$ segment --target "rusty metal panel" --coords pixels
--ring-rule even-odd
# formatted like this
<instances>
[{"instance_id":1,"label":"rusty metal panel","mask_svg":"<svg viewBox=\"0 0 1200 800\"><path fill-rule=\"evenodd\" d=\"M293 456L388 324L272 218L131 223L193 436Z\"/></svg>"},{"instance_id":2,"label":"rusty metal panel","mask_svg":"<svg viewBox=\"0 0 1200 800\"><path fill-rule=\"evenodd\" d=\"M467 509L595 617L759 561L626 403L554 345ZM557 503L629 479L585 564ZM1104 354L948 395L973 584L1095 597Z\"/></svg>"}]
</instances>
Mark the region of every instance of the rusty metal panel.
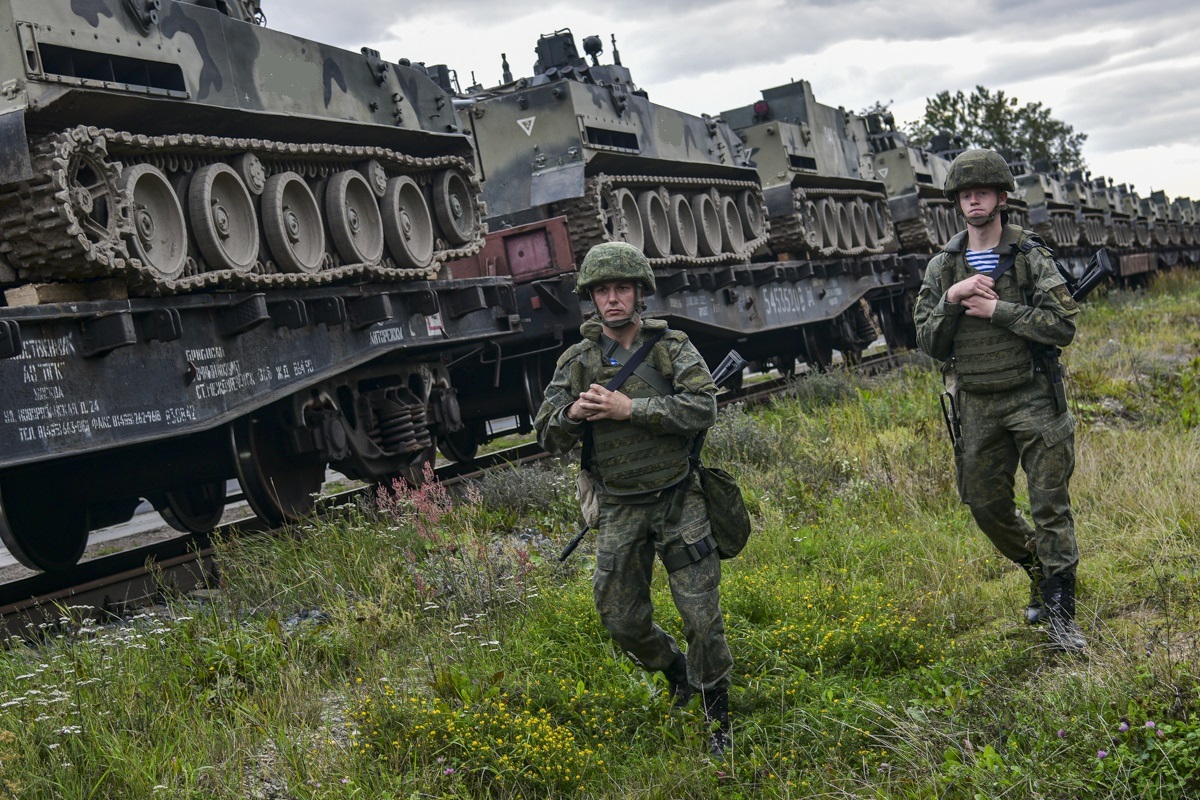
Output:
<instances>
[{"instance_id":1,"label":"rusty metal panel","mask_svg":"<svg viewBox=\"0 0 1200 800\"><path fill-rule=\"evenodd\" d=\"M518 283L540 280L575 272L576 268L572 254L571 242L565 217L556 217L551 219L504 229L488 234L484 247L478 254L448 263L450 274L456 278L510 276Z\"/></svg>"}]
</instances>

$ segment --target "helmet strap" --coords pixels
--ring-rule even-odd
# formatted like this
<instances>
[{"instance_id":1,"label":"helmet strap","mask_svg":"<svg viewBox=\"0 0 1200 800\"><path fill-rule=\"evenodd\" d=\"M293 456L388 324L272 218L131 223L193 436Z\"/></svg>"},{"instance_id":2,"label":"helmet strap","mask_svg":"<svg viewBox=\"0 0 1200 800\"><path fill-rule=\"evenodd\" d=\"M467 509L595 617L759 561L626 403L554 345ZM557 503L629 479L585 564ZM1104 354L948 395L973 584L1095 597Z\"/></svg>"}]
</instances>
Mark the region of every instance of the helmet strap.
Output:
<instances>
[{"instance_id":1,"label":"helmet strap","mask_svg":"<svg viewBox=\"0 0 1200 800\"><path fill-rule=\"evenodd\" d=\"M988 225L1004 212L1008 212L1007 199L1007 193L1003 191L999 191L999 195L1004 195L1004 198L999 201L995 209L988 217L981 219L973 219L966 216L962 211L961 206L958 202L956 194L955 206L958 213L962 216L967 224L974 227L984 227ZM1002 223L1006 220L1002 216Z\"/></svg>"}]
</instances>

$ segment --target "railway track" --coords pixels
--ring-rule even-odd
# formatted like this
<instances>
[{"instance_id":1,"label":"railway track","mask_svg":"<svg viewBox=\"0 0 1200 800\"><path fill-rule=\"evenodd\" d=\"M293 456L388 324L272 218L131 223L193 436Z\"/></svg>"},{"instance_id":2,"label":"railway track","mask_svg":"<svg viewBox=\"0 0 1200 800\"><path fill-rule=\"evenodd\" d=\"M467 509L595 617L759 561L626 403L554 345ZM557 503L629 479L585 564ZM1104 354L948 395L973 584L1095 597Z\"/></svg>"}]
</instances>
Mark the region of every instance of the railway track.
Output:
<instances>
[{"instance_id":1,"label":"railway track","mask_svg":"<svg viewBox=\"0 0 1200 800\"><path fill-rule=\"evenodd\" d=\"M45 632L59 629L67 618L116 619L138 607L154 604L168 594L201 592L219 587L220 577L212 543L214 537L270 532L271 527L255 517L224 523L211 534L186 534L83 562L61 572L37 574L0 585L0 623L8 637L37 638ZM479 456L473 463L448 463L434 470L438 481L451 486L499 467L527 464L550 456L534 441ZM749 384L719 395L719 406L741 403L755 406L768 402L788 386L792 378L782 377ZM372 487L360 486L328 494L318 501L315 516L331 515L338 506L356 499ZM862 358L853 369L866 374L875 374L895 366L897 358L890 352Z\"/></svg>"}]
</instances>

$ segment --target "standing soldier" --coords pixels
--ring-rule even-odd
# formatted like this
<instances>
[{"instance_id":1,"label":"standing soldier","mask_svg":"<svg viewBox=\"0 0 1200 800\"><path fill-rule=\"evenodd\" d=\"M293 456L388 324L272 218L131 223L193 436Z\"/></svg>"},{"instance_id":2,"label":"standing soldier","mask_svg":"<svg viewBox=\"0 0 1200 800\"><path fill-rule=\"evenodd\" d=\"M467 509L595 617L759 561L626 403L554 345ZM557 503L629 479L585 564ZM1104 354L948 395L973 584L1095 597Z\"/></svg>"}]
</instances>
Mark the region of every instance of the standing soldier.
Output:
<instances>
[{"instance_id":1,"label":"standing soldier","mask_svg":"<svg viewBox=\"0 0 1200 800\"><path fill-rule=\"evenodd\" d=\"M968 228L954 236L928 264L915 309L919 348L943 364L960 497L968 505L978 525L1003 555L1020 565L1031 578L1031 599L1025 615L1030 623L1047 622L1050 642L1063 650L1080 651L1087 645L1074 620L1078 553L1068 487L1074 467L1074 420L1066 408L1057 349L1073 341L1077 308L1047 248L1033 234L1003 223L1008 192L1016 191L1011 171L1002 156L990 150L968 150L953 160L944 190L964 217ZM1026 473L1033 526L1018 512L1014 500L1015 473L1018 461Z\"/></svg>"},{"instance_id":2,"label":"standing soldier","mask_svg":"<svg viewBox=\"0 0 1200 800\"><path fill-rule=\"evenodd\" d=\"M726 641L719 599L721 568L699 482L690 480L680 513L674 499L677 485L689 474L689 447L693 436L715 424L716 388L705 362L685 334L667 329L666 321L642 318L644 293L655 292L655 277L644 254L625 242L608 242L592 247L581 264L576 287L581 298L592 300L598 314L581 325L582 341L562 354L535 421L539 444L552 453L566 452L581 438L597 481L599 505L597 553L593 585L594 600L602 621L617 645L645 669L664 672L677 705L685 705L694 693L701 693L706 719L718 723L710 741L715 754L723 752L730 742L728 695L732 661ZM656 552L666 568L673 598L682 618L688 647L686 658L673 638L652 621L650 584ZM637 350L657 336L640 366L618 387L605 388Z\"/></svg>"}]
</instances>

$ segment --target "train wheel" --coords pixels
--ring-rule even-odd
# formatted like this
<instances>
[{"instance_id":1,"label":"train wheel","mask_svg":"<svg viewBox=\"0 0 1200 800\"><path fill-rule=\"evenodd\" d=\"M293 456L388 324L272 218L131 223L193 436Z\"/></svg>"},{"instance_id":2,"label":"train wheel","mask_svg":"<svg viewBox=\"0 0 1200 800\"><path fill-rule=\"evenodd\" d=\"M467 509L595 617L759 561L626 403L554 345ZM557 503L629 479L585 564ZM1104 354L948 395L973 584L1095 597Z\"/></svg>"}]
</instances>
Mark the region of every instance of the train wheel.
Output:
<instances>
[{"instance_id":1,"label":"train wheel","mask_svg":"<svg viewBox=\"0 0 1200 800\"><path fill-rule=\"evenodd\" d=\"M736 202L732 197L724 196L719 199L718 204L721 226L722 250L728 253L739 253L745 246L745 241L742 222Z\"/></svg>"},{"instance_id":2,"label":"train wheel","mask_svg":"<svg viewBox=\"0 0 1200 800\"><path fill-rule=\"evenodd\" d=\"M468 424L454 432L438 435L437 444L439 450L446 458L459 463L470 463L474 461L478 453L480 442L476 428Z\"/></svg>"},{"instance_id":3,"label":"train wheel","mask_svg":"<svg viewBox=\"0 0 1200 800\"><path fill-rule=\"evenodd\" d=\"M179 200L166 176L157 168L148 164L139 164L127 168L121 173L120 187L132 201L132 215L133 231L129 237L133 255L160 278L169 280L178 277L186 266L186 223Z\"/></svg>"},{"instance_id":4,"label":"train wheel","mask_svg":"<svg viewBox=\"0 0 1200 800\"><path fill-rule=\"evenodd\" d=\"M610 214L610 232L614 240L625 241L639 250L643 250L644 242L644 232L637 201L632 192L625 188L617 188L613 194L612 207Z\"/></svg>"},{"instance_id":5,"label":"train wheel","mask_svg":"<svg viewBox=\"0 0 1200 800\"><path fill-rule=\"evenodd\" d=\"M666 205L658 192L653 190L641 192L637 199L640 221L643 230L645 254L651 258L664 258L670 255L671 247L671 236Z\"/></svg>"},{"instance_id":6,"label":"train wheel","mask_svg":"<svg viewBox=\"0 0 1200 800\"><path fill-rule=\"evenodd\" d=\"M57 497L49 502L33 501L39 494L19 480L9 480L0 485L0 539L19 563L31 569L49 572L65 570L78 562L87 545L89 531L87 511L83 504L69 497Z\"/></svg>"},{"instance_id":7,"label":"train wheel","mask_svg":"<svg viewBox=\"0 0 1200 800\"><path fill-rule=\"evenodd\" d=\"M247 501L259 518L272 525L295 521L311 512L324 479L325 465L320 459L294 453L288 443L286 433L279 424L265 417L247 416L239 419L232 425L231 438L237 476Z\"/></svg>"},{"instance_id":8,"label":"train wheel","mask_svg":"<svg viewBox=\"0 0 1200 800\"><path fill-rule=\"evenodd\" d=\"M223 162L202 166L191 179L188 192L188 216L197 245L210 270L229 270L246 273L252 270L258 257L259 229L252 198L236 171Z\"/></svg>"},{"instance_id":9,"label":"train wheel","mask_svg":"<svg viewBox=\"0 0 1200 800\"><path fill-rule=\"evenodd\" d=\"M434 211L440 227L447 240L453 245L458 246L469 244L477 236L479 225L472 198L472 190L466 178L458 170L445 170L434 179L433 191Z\"/></svg>"},{"instance_id":10,"label":"train wheel","mask_svg":"<svg viewBox=\"0 0 1200 800\"><path fill-rule=\"evenodd\" d=\"M325 239L318 203L312 191L299 174L289 171L269 177L262 196L264 232L272 257L284 272L311 274L319 271L325 258Z\"/></svg>"},{"instance_id":11,"label":"train wheel","mask_svg":"<svg viewBox=\"0 0 1200 800\"><path fill-rule=\"evenodd\" d=\"M420 269L429 265L433 259L435 244L432 216L422 190L411 177L401 176L389 179L382 202L382 217L386 242L393 259L402 267Z\"/></svg>"},{"instance_id":12,"label":"train wheel","mask_svg":"<svg viewBox=\"0 0 1200 800\"><path fill-rule=\"evenodd\" d=\"M746 240L752 241L762 236L765 230L765 221L761 206L757 201L757 195L747 188L739 193L736 201L738 210L743 226L743 233Z\"/></svg>"},{"instance_id":13,"label":"train wheel","mask_svg":"<svg viewBox=\"0 0 1200 800\"><path fill-rule=\"evenodd\" d=\"M355 170L346 170L333 176L326 187L325 200L326 217L335 248L345 263L374 263L380 261L384 246L383 224L379 206L375 193L361 173Z\"/></svg>"},{"instance_id":14,"label":"train wheel","mask_svg":"<svg viewBox=\"0 0 1200 800\"><path fill-rule=\"evenodd\" d=\"M220 522L226 503L226 482L221 481L212 483L192 486L182 490L165 492L162 496L150 500L155 508L171 528L181 532L204 533L213 530Z\"/></svg>"},{"instance_id":15,"label":"train wheel","mask_svg":"<svg viewBox=\"0 0 1200 800\"><path fill-rule=\"evenodd\" d=\"M720 220L720 214L711 196L705 193L697 193L691 198L691 202L697 233L698 250L702 256L715 256L721 252L722 240L722 226Z\"/></svg>"},{"instance_id":16,"label":"train wheel","mask_svg":"<svg viewBox=\"0 0 1200 800\"><path fill-rule=\"evenodd\" d=\"M686 197L680 194L672 194L669 200L668 207L668 223L671 239L671 248L673 253L693 258L698 254L698 238L695 218L691 205Z\"/></svg>"}]
</instances>

